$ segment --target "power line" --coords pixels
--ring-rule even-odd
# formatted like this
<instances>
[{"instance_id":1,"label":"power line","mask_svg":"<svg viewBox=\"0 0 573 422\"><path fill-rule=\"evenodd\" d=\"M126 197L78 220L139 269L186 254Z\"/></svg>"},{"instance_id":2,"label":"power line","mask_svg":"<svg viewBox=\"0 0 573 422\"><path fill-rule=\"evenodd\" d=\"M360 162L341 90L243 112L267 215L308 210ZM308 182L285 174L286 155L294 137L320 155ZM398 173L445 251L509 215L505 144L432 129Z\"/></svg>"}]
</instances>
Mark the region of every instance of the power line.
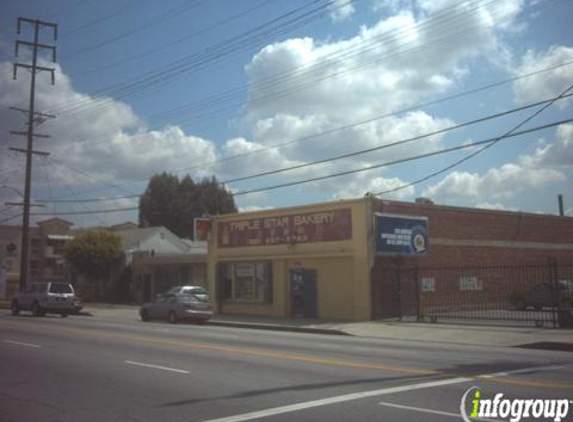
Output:
<instances>
[{"instance_id":1,"label":"power line","mask_svg":"<svg viewBox=\"0 0 573 422\"><path fill-rule=\"evenodd\" d=\"M556 100L568 97L573 94L565 95L557 98L543 101L503 112L497 113L477 119L452 126L421 135L395 142L374 147L315 161L292 166L240 177L223 181L220 183L225 184L252 179L264 176L272 175L316 165L356 156L408 143L447 132L487 121L518 112L547 103L553 104Z\"/></svg>"},{"instance_id":2,"label":"power line","mask_svg":"<svg viewBox=\"0 0 573 422\"><path fill-rule=\"evenodd\" d=\"M493 114L431 132L394 142L366 149L355 151L349 153L323 159L308 163L301 164L285 168L277 169L226 180L219 182L222 184L227 184L280 173L324 163L364 154L408 143L429 137L455 130L512 114L545 104L554 102L558 100L573 96L573 94L565 94L565 95L547 100L541 101L535 103ZM131 195L102 198L89 198L73 200L59 199L53 199L53 198L38 200L37 203L85 203L137 198L141 196L140 194L131 194Z\"/></svg>"},{"instance_id":3,"label":"power line","mask_svg":"<svg viewBox=\"0 0 573 422\"><path fill-rule=\"evenodd\" d=\"M500 140L518 136L536 131L542 130L563 124L573 122L573 119L567 119L518 132L515 132L504 137L491 138L486 140L472 143L419 155L384 163L336 173L318 177L312 178L271 186L259 188L233 193L233 196L237 196L266 191L287 187L289 187L332 178L371 170L412 161L456 151L464 149L472 148L476 146L500 141Z\"/></svg>"},{"instance_id":4,"label":"power line","mask_svg":"<svg viewBox=\"0 0 573 422\"><path fill-rule=\"evenodd\" d=\"M230 23L250 13L271 3L271 0L264 0L263 2L232 16L224 19L201 30L197 31L171 42L163 44L155 48L143 52L134 56L124 58L124 59L111 63L101 67L77 74L77 76L86 76L91 74L103 72L129 62L142 58L166 49L198 36L212 31L217 28Z\"/></svg>"},{"instance_id":5,"label":"power line","mask_svg":"<svg viewBox=\"0 0 573 422\"><path fill-rule=\"evenodd\" d=\"M493 142L488 144L474 152L450 165L445 167L422 178L389 190L372 194L378 196L404 189L408 187L413 186L426 181L434 177L444 173L461 164L480 154L491 147L495 145L505 137L509 136L521 127L541 113L557 101L570 95L566 93L573 89L573 85L571 85L557 97L523 121L521 122L505 134Z\"/></svg>"},{"instance_id":6,"label":"power line","mask_svg":"<svg viewBox=\"0 0 573 422\"><path fill-rule=\"evenodd\" d=\"M189 3L188 0L184 1L176 7L171 9L159 16L152 19L144 24L140 25L133 29L122 33L110 38L101 41L88 47L86 47L71 53L69 56L63 57L68 60L81 56L87 53L132 35L136 33L150 28L160 23L177 16L205 2L207 0L196 0Z\"/></svg>"},{"instance_id":7,"label":"power line","mask_svg":"<svg viewBox=\"0 0 573 422\"><path fill-rule=\"evenodd\" d=\"M147 118L156 118L167 119L175 113L179 112L195 110L200 111L191 119L184 119L176 122L180 124L190 120L195 120L208 117L213 114L217 114L222 111L234 109L235 106L220 107L212 112L206 112L205 108L233 100L233 98L247 92L247 88L239 87L207 98L197 102L187 104L168 111L152 114ZM271 84L276 83L277 79L280 75L293 79L295 76L300 79L306 73L310 74L320 67L324 67L336 58L333 54L331 60L324 60L305 70L304 67L290 69L268 77L261 82L257 82L256 88L250 90L251 96L258 90L262 90L266 84ZM283 89L279 95L274 93L261 97L257 97L257 101L260 105L263 99L265 103L291 94L319 82L319 79L313 79L306 83L303 79L298 85L288 89ZM347 69L343 72L339 72L320 78L323 81L335 77L339 77L351 72L362 70L365 67L378 63L382 60L386 60L393 56L385 56L380 59L365 63L360 63L352 68ZM415 48L399 52L400 55L409 52L420 49L427 46L426 44ZM359 46L353 47L357 52L352 55L360 54L365 50ZM420 28L429 22L424 21L415 26ZM107 138L108 134L104 134L97 138L103 140ZM337 52L337 60L349 54L341 55ZM376 37L378 38L384 35L392 35L390 31ZM383 38L375 42L378 44L384 41ZM301 71L305 72L297 76L294 74ZM435 40L431 42L436 43L441 40ZM452 18L459 19L459 15ZM485 7L481 3L479 7ZM94 143L93 138L89 142ZM292 70L291 75L287 74Z\"/></svg>"}]
</instances>

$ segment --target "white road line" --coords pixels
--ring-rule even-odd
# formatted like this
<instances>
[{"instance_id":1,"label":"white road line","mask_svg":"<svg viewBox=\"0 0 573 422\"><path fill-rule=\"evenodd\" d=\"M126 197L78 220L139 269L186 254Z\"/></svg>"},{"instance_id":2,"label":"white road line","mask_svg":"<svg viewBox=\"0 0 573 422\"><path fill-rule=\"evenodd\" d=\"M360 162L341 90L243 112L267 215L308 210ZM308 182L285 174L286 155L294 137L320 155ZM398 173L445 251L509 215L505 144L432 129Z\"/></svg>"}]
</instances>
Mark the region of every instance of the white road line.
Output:
<instances>
[{"instance_id":1,"label":"white road line","mask_svg":"<svg viewBox=\"0 0 573 422\"><path fill-rule=\"evenodd\" d=\"M482 375L475 377L463 377L399 386L332 397L273 408L215 419L206 420L201 422L239 422L257 419L282 414L349 401L403 392L455 384L459 384L471 381L475 378L488 378L499 377L542 370L555 369L560 368L557 366L542 366ZM457 418L462 416L456 414Z\"/></svg>"},{"instance_id":2,"label":"white road line","mask_svg":"<svg viewBox=\"0 0 573 422\"><path fill-rule=\"evenodd\" d=\"M380 402L379 405L389 407L395 408L412 411L415 411L423 413L427 413L439 415L455 417L459 420L461 417L460 413L453 413L436 410L416 407L410 406L401 405L393 403L385 402ZM490 419L484 418L475 418L474 416L473 420L477 420L495 422L499 422L499 420Z\"/></svg>"},{"instance_id":3,"label":"white road line","mask_svg":"<svg viewBox=\"0 0 573 422\"><path fill-rule=\"evenodd\" d=\"M162 366L143 363L127 360L123 362L129 365L131 365L144 367L163 370L173 372L185 374L189 374L189 371L178 369Z\"/></svg>"},{"instance_id":4,"label":"white road line","mask_svg":"<svg viewBox=\"0 0 573 422\"><path fill-rule=\"evenodd\" d=\"M344 402L372 397L414 390L441 386L451 384L463 383L471 380L471 378L455 378L453 379L441 380L423 383L393 387L338 396L290 405L226 417L207 420L202 422L238 422L256 419L282 414L294 412L306 409L329 405Z\"/></svg>"},{"instance_id":5,"label":"white road line","mask_svg":"<svg viewBox=\"0 0 573 422\"><path fill-rule=\"evenodd\" d=\"M3 340L4 343L6 343L21 346L35 348L41 348L41 346L39 345L28 343L21 342L8 340Z\"/></svg>"},{"instance_id":6,"label":"white road line","mask_svg":"<svg viewBox=\"0 0 573 422\"><path fill-rule=\"evenodd\" d=\"M512 375L529 373L534 372L548 370L553 370L562 369L564 366L551 365L549 366L544 366L528 368L521 369L496 373L484 375L478 378L486 378L484 379L492 378L508 376Z\"/></svg>"}]
</instances>

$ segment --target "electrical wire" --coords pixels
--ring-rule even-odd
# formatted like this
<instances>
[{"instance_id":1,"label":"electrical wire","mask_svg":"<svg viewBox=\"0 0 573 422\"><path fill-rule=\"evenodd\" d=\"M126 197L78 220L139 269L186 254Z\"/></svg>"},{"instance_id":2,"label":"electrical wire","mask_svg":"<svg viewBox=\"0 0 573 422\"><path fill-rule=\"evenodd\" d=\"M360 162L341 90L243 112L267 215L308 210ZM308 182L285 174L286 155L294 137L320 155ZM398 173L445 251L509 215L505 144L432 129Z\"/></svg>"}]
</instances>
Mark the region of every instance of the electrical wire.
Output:
<instances>
[{"instance_id":1,"label":"electrical wire","mask_svg":"<svg viewBox=\"0 0 573 422\"><path fill-rule=\"evenodd\" d=\"M477 142L475 142L441 150L397 160L346 171L334 173L327 175L276 185L242 191L233 193L233 196L237 196L289 187L332 178L347 175L354 174L362 172L421 159L448 153L464 149L472 148L484 144L496 143L503 139L514 137L568 123L573 122L573 118L559 121L526 130L512 133L506 136L493 138Z\"/></svg>"},{"instance_id":2,"label":"electrical wire","mask_svg":"<svg viewBox=\"0 0 573 422\"><path fill-rule=\"evenodd\" d=\"M373 195L377 196L398 191L424 182L430 179L446 172L454 168L476 156L482 153L493 146L506 137L509 136L528 122L540 114L557 101L566 97L568 92L573 89L573 85L571 85L552 101L541 108L526 119L521 122L499 138L493 142L484 146L476 151L450 165L445 167L422 178L386 191L375 193Z\"/></svg>"}]
</instances>

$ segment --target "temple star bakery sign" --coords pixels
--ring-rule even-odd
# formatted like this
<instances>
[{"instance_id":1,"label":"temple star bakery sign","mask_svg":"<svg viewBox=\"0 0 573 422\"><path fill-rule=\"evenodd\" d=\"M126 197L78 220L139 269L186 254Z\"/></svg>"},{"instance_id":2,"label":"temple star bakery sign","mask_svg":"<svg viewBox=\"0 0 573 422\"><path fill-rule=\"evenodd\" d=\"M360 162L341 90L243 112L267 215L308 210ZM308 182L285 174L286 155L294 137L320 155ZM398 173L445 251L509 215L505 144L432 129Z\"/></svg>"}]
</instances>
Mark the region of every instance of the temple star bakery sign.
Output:
<instances>
[{"instance_id":1,"label":"temple star bakery sign","mask_svg":"<svg viewBox=\"0 0 573 422\"><path fill-rule=\"evenodd\" d=\"M427 254L428 242L428 217L389 214L375 213L376 231L376 250L377 254L385 255L413 255L422 256Z\"/></svg>"}]
</instances>

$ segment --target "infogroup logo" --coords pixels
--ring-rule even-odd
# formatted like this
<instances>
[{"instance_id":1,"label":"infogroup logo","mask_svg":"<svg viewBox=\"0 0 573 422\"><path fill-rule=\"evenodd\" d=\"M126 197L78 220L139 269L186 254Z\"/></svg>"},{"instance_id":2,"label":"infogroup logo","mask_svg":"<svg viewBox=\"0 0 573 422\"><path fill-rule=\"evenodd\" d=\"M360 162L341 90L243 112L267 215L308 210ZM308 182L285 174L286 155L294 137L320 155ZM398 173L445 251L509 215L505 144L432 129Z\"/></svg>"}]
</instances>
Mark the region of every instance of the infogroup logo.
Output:
<instances>
[{"instance_id":1,"label":"infogroup logo","mask_svg":"<svg viewBox=\"0 0 573 422\"><path fill-rule=\"evenodd\" d=\"M482 392L479 388L474 386L467 390L462 397L460 405L460 410L462 418L465 422L473 422L471 418L499 418L513 422L518 422L525 418L532 418L557 422L562 421L568 414L573 401L568 399L512 399L504 398L504 393L496 393L492 399L487 399L482 397ZM472 401L469 404L468 399Z\"/></svg>"}]
</instances>

